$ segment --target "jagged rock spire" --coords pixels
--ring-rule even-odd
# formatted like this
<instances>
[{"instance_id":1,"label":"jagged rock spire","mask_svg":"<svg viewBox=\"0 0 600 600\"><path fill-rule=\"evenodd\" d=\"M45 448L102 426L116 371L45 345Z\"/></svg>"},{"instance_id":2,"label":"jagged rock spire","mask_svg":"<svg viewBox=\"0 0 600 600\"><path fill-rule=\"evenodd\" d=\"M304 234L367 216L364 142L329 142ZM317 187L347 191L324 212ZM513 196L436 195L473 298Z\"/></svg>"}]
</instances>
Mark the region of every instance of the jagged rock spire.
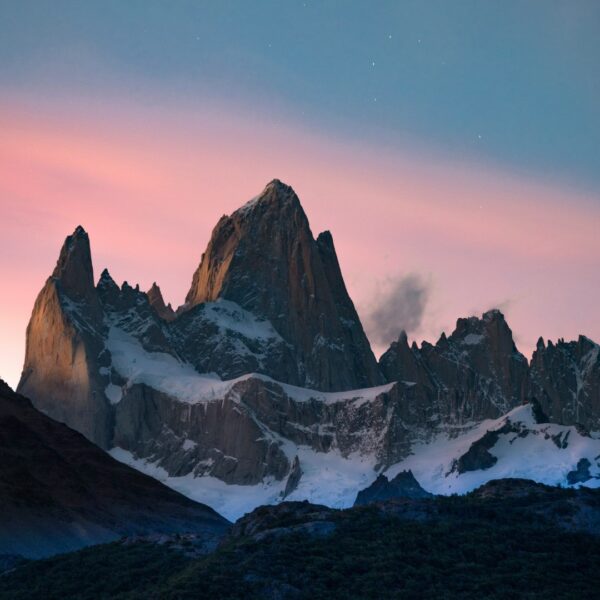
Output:
<instances>
[{"instance_id":1,"label":"jagged rock spire","mask_svg":"<svg viewBox=\"0 0 600 600\"><path fill-rule=\"evenodd\" d=\"M89 238L83 227L79 226L67 237L61 249L56 267L37 297L27 329L26 352L22 376L17 389L21 393L29 397L36 406L54 418L76 428L97 444L107 448L109 441L108 427L110 418L104 395L105 382L101 378L99 357L104 347L104 329L102 307L94 282L93 270Z\"/></svg>"},{"instance_id":2,"label":"jagged rock spire","mask_svg":"<svg viewBox=\"0 0 600 600\"><path fill-rule=\"evenodd\" d=\"M274 178L259 195L245 204L229 216L225 215L219 221L213 231L208 247L202 257L201 263L194 275L191 287L186 297L186 305L191 306L226 296L233 284L232 277L245 266L256 268L267 267L268 261L281 258L282 253L290 250L289 246L312 238L308 221L297 196L292 188ZM248 265L245 257L254 258L253 254L262 264Z\"/></svg>"},{"instance_id":3,"label":"jagged rock spire","mask_svg":"<svg viewBox=\"0 0 600 600\"><path fill-rule=\"evenodd\" d=\"M291 382L324 390L339 390L380 384L383 380L355 309L345 287L330 232L325 232L315 241L307 217L294 190L278 180L272 180L262 193L229 216L222 217L212 233L211 239L194 276L186 301L187 309L203 302L214 301L220 298L232 301L256 315L269 320L286 342L294 349L297 374Z\"/></svg>"},{"instance_id":4,"label":"jagged rock spire","mask_svg":"<svg viewBox=\"0 0 600 600\"><path fill-rule=\"evenodd\" d=\"M74 300L90 300L94 292L94 281L92 260L88 235L82 226L77 226L74 232L67 237L63 245L55 268L52 274L52 278L60 282L61 290Z\"/></svg>"},{"instance_id":5,"label":"jagged rock spire","mask_svg":"<svg viewBox=\"0 0 600 600\"><path fill-rule=\"evenodd\" d=\"M147 293L149 303L160 317L167 321L170 321L174 319L176 315L172 308L170 302L167 306L164 301L160 288L154 281Z\"/></svg>"},{"instance_id":6,"label":"jagged rock spire","mask_svg":"<svg viewBox=\"0 0 600 600\"><path fill-rule=\"evenodd\" d=\"M99 280L97 286L98 289L109 290L118 292L119 288L107 269L105 268L102 272Z\"/></svg>"},{"instance_id":7,"label":"jagged rock spire","mask_svg":"<svg viewBox=\"0 0 600 600\"><path fill-rule=\"evenodd\" d=\"M103 304L114 304L118 302L120 291L118 286L106 268L102 272L96 288Z\"/></svg>"},{"instance_id":8,"label":"jagged rock spire","mask_svg":"<svg viewBox=\"0 0 600 600\"><path fill-rule=\"evenodd\" d=\"M394 342L380 359L380 366L388 380L409 380L419 385L427 397L428 410L450 422L463 422L497 417L521 403L527 383L528 366L525 357L518 352L513 340L512 333L501 312L495 308L479 317L458 318L454 331L448 336L443 332L435 346L424 342L420 351L415 345L410 349L406 343Z\"/></svg>"},{"instance_id":9,"label":"jagged rock spire","mask_svg":"<svg viewBox=\"0 0 600 600\"><path fill-rule=\"evenodd\" d=\"M529 384L527 396L538 400L542 409L549 417L551 421L569 425L580 424L591 430L600 429L600 346L581 334L576 341L565 342L562 338L555 343L548 339L546 347L541 337L531 359Z\"/></svg>"}]
</instances>

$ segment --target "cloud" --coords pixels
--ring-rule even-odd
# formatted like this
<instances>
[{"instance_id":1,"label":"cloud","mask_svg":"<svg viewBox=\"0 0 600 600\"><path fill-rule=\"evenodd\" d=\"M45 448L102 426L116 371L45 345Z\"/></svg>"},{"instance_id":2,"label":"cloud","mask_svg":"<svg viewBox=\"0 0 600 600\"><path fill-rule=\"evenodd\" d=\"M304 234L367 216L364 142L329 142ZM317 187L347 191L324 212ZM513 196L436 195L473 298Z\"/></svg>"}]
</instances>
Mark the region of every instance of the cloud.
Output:
<instances>
[{"instance_id":1,"label":"cloud","mask_svg":"<svg viewBox=\"0 0 600 600\"><path fill-rule=\"evenodd\" d=\"M397 338L402 330L408 333L415 332L420 328L429 298L431 289L430 281L415 273L412 273L389 280L382 286L375 301L365 319L365 325L369 339L376 345L388 345Z\"/></svg>"}]
</instances>

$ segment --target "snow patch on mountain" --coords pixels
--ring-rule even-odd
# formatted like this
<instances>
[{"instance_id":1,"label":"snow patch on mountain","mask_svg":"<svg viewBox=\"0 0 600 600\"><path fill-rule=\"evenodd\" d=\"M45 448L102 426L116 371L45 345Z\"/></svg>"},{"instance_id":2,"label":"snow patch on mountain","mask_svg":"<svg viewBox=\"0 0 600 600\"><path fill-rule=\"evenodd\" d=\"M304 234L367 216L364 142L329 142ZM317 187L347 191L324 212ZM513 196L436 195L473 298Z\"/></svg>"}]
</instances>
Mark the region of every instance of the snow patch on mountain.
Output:
<instances>
[{"instance_id":1,"label":"snow patch on mountain","mask_svg":"<svg viewBox=\"0 0 600 600\"><path fill-rule=\"evenodd\" d=\"M170 354L158 352L147 352L135 337L118 328L113 326L109 330L106 346L111 355L113 368L123 377L127 380L127 387L136 384L145 384L182 402L191 403L214 400L222 398L236 381L246 379L249 375L238 379L223 382L215 374L206 374L200 375L190 364L182 362Z\"/></svg>"},{"instance_id":2,"label":"snow patch on mountain","mask_svg":"<svg viewBox=\"0 0 600 600\"><path fill-rule=\"evenodd\" d=\"M409 457L387 469L384 473L390 480L403 470L410 469L423 488L431 493L444 495L467 493L491 480L512 477L529 479L550 485L568 486L568 475L575 470L582 459L589 461L589 480L575 484L600 488L600 437L581 436L575 427L537 423L530 404L515 409L502 418L457 428L449 428L428 443L416 443ZM336 508L352 507L358 492L371 484L379 474L374 456L357 453L344 457L335 449L320 453L308 446L297 445L280 436L276 436L289 460L298 455L302 474L298 486L286 499L324 504ZM114 447L110 452L113 457L157 479L194 500L208 504L229 519L235 520L260 505L277 503L282 500L287 481L267 478L257 485L231 485L211 476L196 477L191 473L182 477L172 477L156 463L135 458L131 453ZM497 438L488 452L498 461L492 466L459 473L455 467L457 461L490 432L497 432ZM192 447L184 441L184 447Z\"/></svg>"},{"instance_id":3,"label":"snow patch on mountain","mask_svg":"<svg viewBox=\"0 0 600 600\"><path fill-rule=\"evenodd\" d=\"M136 459L131 453L121 448L113 448L109 453L115 458L157 479L170 487L194 500L208 505L233 522L260 505L277 503L282 501L287 479L280 481L268 477L255 486L226 484L222 480L209 476L195 477L192 473L181 477L172 477L162 468L155 463L145 460ZM356 455L344 459L336 450L324 453L314 451L310 447L290 445L285 452L295 453L299 458L303 474L297 488L285 500L300 501L305 500L338 508L346 508L353 505L358 490L368 486L375 479L374 463L370 458Z\"/></svg>"},{"instance_id":4,"label":"snow patch on mountain","mask_svg":"<svg viewBox=\"0 0 600 600\"><path fill-rule=\"evenodd\" d=\"M305 402L315 400L328 404L333 404L344 401L352 401L355 407L359 407L366 402L372 401L382 394L390 391L396 383L391 383L379 386L355 390L351 390L338 392L323 392L307 388L303 388L275 381L263 375L252 375L266 381L271 381L282 387L288 396L294 400L301 402Z\"/></svg>"},{"instance_id":5,"label":"snow patch on mountain","mask_svg":"<svg viewBox=\"0 0 600 600\"><path fill-rule=\"evenodd\" d=\"M106 386L105 390L105 394L112 405L117 404L121 401L122 397L122 389L118 386L111 383Z\"/></svg>"},{"instance_id":6,"label":"snow patch on mountain","mask_svg":"<svg viewBox=\"0 0 600 600\"><path fill-rule=\"evenodd\" d=\"M485 336L481 334L469 333L464 338L461 342L467 345L477 345L483 342L485 338Z\"/></svg>"},{"instance_id":7,"label":"snow patch on mountain","mask_svg":"<svg viewBox=\"0 0 600 600\"><path fill-rule=\"evenodd\" d=\"M265 375L254 373L250 373L237 378L223 381L214 373L199 374L193 366L167 353L147 351L136 338L119 328L112 326L109 330L106 346L112 356L112 367L127 380L127 386L138 384L145 384L182 402L192 404L220 400L229 392L236 383L252 378L275 383L281 387L291 399L301 402L315 400L330 404L346 400L354 401L356 407L373 400L381 394L389 391L396 384L392 383L376 387L339 392L322 392L278 382ZM111 383L104 391L111 402L116 403L121 400Z\"/></svg>"},{"instance_id":8,"label":"snow patch on mountain","mask_svg":"<svg viewBox=\"0 0 600 600\"><path fill-rule=\"evenodd\" d=\"M201 307L200 315L205 319L213 323L218 326L221 333L229 331L238 333L250 339L263 340L272 340L283 341L279 334L268 320L258 318L252 313L244 309L234 302L222 299L218 299L217 301L204 303Z\"/></svg>"},{"instance_id":9,"label":"snow patch on mountain","mask_svg":"<svg viewBox=\"0 0 600 600\"><path fill-rule=\"evenodd\" d=\"M424 489L435 494L466 493L493 479L508 478L524 478L551 485L567 485L567 475L576 469L581 458L590 461L590 479L583 484L589 487L600 487L600 475L600 438L581 436L576 427L546 423L537 424L530 404L516 408L503 417L459 429L452 428L436 436L429 444L415 444L409 457L386 470L385 474L390 479L403 470L410 469ZM514 430L507 433L498 433L497 439L488 452L498 460L491 467L459 473L455 467L456 462L469 451L471 445L481 440L487 433L501 430L508 422Z\"/></svg>"}]
</instances>

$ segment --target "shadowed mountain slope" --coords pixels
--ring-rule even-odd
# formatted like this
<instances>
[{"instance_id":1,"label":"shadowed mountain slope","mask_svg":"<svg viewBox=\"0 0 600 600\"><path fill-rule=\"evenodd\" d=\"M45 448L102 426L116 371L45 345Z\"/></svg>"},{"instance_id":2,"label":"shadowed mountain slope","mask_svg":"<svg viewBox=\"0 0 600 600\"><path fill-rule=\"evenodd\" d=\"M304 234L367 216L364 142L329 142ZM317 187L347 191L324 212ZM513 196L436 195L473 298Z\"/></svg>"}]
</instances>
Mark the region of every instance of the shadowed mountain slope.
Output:
<instances>
[{"instance_id":1,"label":"shadowed mountain slope","mask_svg":"<svg viewBox=\"0 0 600 600\"><path fill-rule=\"evenodd\" d=\"M187 499L153 479L115 460L80 434L37 411L26 398L14 392L0 379L0 554L16 554L34 558L72 550L88 545L110 541L126 535L162 532L190 531L206 536L207 543L216 542L228 527L228 522L211 509Z\"/></svg>"}]
</instances>

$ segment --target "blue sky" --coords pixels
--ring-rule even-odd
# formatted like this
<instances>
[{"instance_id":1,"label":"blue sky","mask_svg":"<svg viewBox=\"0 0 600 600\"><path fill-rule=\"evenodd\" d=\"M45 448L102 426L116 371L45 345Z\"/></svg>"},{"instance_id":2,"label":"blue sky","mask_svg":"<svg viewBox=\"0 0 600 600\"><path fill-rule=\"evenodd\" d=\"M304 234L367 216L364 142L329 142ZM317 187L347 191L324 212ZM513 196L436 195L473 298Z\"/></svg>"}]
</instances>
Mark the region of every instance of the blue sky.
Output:
<instances>
[{"instance_id":1,"label":"blue sky","mask_svg":"<svg viewBox=\"0 0 600 600\"><path fill-rule=\"evenodd\" d=\"M26 91L35 103L66 91L128 95L142 93L151 104L154 94L171 94L190 101L207 96L245 107L259 116L279 114L281 118L294 118L320 130L386 145L423 145L444 152L502 164L521 172L562 179L576 186L600 189L600 3L593 1L321 2L305 1L211 2L103 1L4 1L0 2L0 93Z\"/></svg>"},{"instance_id":2,"label":"blue sky","mask_svg":"<svg viewBox=\"0 0 600 600\"><path fill-rule=\"evenodd\" d=\"M369 316L396 283L414 275L428 290L420 326L409 332L411 339L435 341L442 330L451 331L457 318L501 306L513 328L518 346L529 356L538 337L575 339L582 332L600 341L597 307L600 301L600 32L600 1L322 1L220 1L209 2L138 0L0 0L0 257L0 281L11 283L11 293L0 296L0 374L16 385L21 370L26 325L37 293L53 267L62 239L81 222L90 233L98 272L106 266L119 281L140 282L144 290L158 280L169 302L181 303L214 224L277 177L295 186L315 232L332 229L346 283L369 333Z\"/></svg>"}]
</instances>

